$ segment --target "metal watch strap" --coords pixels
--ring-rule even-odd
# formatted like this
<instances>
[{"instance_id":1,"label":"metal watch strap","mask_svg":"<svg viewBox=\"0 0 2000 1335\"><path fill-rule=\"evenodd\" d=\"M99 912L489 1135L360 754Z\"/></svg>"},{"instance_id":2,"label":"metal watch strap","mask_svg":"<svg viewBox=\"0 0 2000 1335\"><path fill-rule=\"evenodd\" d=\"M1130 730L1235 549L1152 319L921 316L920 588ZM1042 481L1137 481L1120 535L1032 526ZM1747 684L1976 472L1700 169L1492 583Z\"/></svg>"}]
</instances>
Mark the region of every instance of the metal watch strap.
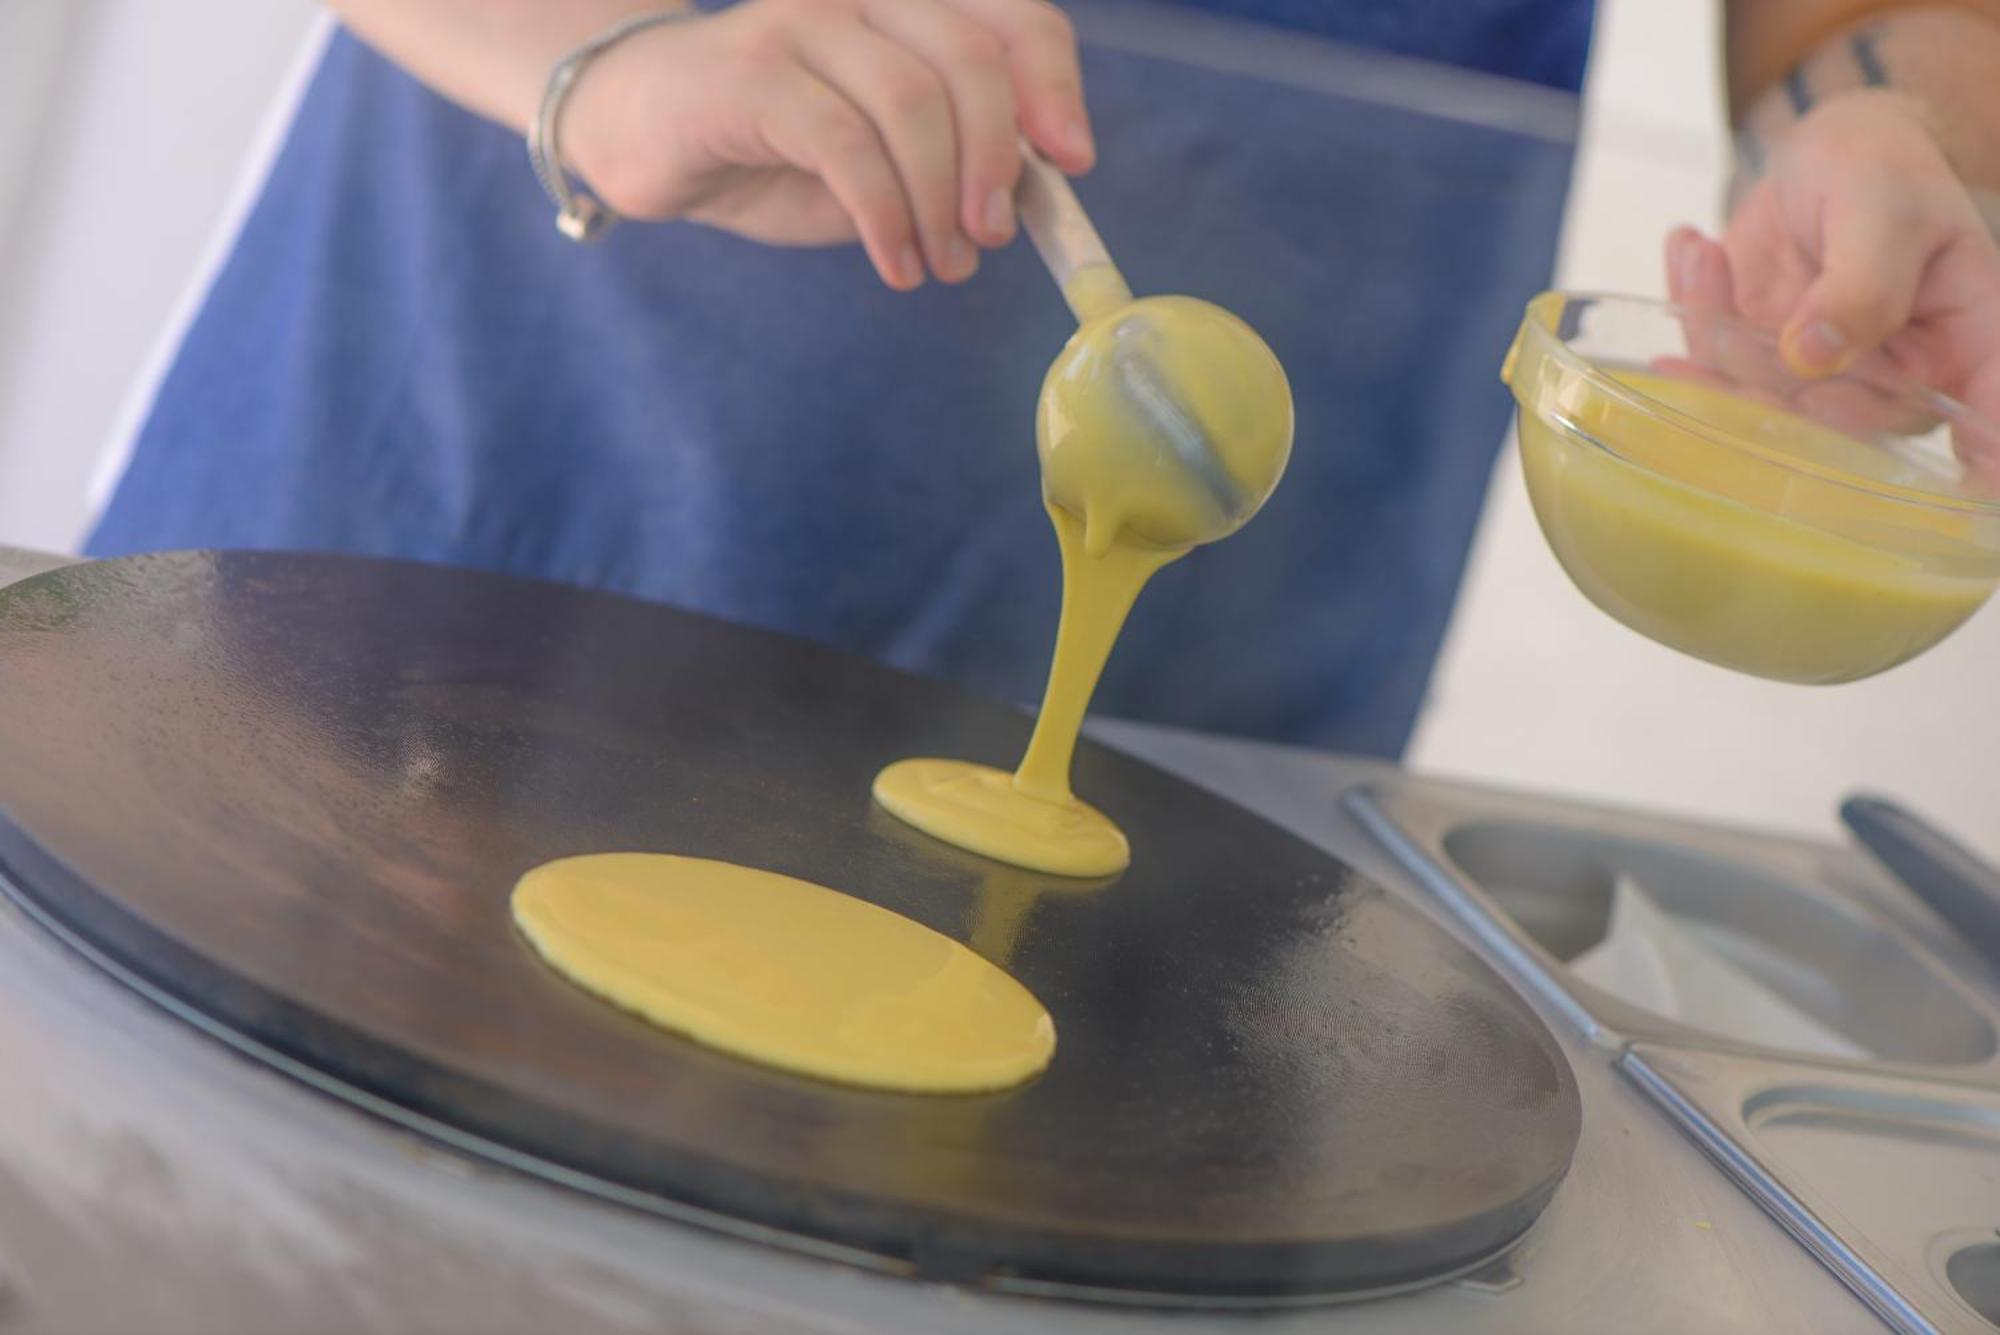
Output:
<instances>
[{"instance_id":1,"label":"metal watch strap","mask_svg":"<svg viewBox=\"0 0 2000 1335\"><path fill-rule=\"evenodd\" d=\"M584 70L595 57L619 42L649 28L698 16L699 11L691 7L648 12L630 17L568 53L552 70L536 115L527 133L527 148L531 165L546 195L557 208L556 227L565 237L580 243L599 239L619 219L616 213L586 190L573 185L560 157L559 130L561 114L568 97Z\"/></svg>"}]
</instances>

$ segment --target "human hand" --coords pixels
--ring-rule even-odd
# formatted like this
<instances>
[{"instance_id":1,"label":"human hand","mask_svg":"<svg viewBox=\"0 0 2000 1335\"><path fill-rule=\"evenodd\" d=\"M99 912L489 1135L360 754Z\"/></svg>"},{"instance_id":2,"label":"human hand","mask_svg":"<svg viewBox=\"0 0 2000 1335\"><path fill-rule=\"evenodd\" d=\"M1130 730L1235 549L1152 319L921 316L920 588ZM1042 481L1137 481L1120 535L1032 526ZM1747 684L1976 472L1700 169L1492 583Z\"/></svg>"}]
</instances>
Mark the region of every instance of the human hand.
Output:
<instances>
[{"instance_id":1,"label":"human hand","mask_svg":"<svg viewBox=\"0 0 2000 1335\"><path fill-rule=\"evenodd\" d=\"M1667 239L1668 288L1674 301L1695 310L1733 314L1776 332L1786 370L1806 378L1835 374L1859 363L1877 362L1959 399L1989 418L2000 422L2000 253L1969 193L1925 124L1919 105L1894 91L1870 89L1825 100L1794 126L1772 153L1767 170L1739 200L1720 244L1685 226ZM1971 461L2000 481L2000 457L1987 453Z\"/></svg>"},{"instance_id":2,"label":"human hand","mask_svg":"<svg viewBox=\"0 0 2000 1335\"><path fill-rule=\"evenodd\" d=\"M976 272L979 248L1005 245L1017 230L1012 194L1020 168L1020 135L1072 174L1089 169L1094 157L1073 32L1065 14L1046 0L746 0L724 12L646 30L609 49L581 78L563 116L564 155L611 209L627 217L651 220L690 219L776 245L820 245L859 239L882 279L897 290L917 287L928 272L950 283Z\"/></svg>"}]
</instances>

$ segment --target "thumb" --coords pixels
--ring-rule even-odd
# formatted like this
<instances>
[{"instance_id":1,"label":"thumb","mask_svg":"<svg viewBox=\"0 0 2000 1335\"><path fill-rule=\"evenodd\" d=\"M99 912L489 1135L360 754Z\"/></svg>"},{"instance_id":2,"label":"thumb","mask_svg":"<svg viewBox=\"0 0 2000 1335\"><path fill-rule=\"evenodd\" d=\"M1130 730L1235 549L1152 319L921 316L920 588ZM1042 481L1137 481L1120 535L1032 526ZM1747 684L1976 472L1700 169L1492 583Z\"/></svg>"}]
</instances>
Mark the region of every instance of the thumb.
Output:
<instances>
[{"instance_id":1,"label":"thumb","mask_svg":"<svg viewBox=\"0 0 2000 1335\"><path fill-rule=\"evenodd\" d=\"M1821 250L1821 270L1802 295L1780 336L1780 350L1790 370L1804 377L1838 374L1908 323L1923 273L1937 245L1933 231L1904 211L1853 203L1838 206L1829 200Z\"/></svg>"},{"instance_id":2,"label":"thumb","mask_svg":"<svg viewBox=\"0 0 2000 1335\"><path fill-rule=\"evenodd\" d=\"M2000 494L2000 247L1983 230L1968 229L1953 237L1932 261L1924 279L1928 290L1950 293L1950 305L1933 317L1926 298L1926 322L1935 324L1941 339L1941 374L1934 376L1935 387L1958 398L1972 413L1955 424L1954 445L1991 494Z\"/></svg>"},{"instance_id":3,"label":"thumb","mask_svg":"<svg viewBox=\"0 0 2000 1335\"><path fill-rule=\"evenodd\" d=\"M1953 435L1954 450L1989 492L2000 495L2000 353L1976 372L1963 391L1963 402L1978 415L1974 419L1957 423Z\"/></svg>"}]
</instances>

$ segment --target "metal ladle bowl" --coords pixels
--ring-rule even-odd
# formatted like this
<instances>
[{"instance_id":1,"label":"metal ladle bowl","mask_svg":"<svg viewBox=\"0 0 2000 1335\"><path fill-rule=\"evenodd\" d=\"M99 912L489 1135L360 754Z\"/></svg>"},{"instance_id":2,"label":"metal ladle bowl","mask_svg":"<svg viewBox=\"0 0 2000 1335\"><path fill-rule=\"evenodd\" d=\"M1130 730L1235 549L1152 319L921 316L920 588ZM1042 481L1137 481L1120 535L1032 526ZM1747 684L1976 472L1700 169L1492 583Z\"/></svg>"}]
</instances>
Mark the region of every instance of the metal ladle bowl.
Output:
<instances>
[{"instance_id":1,"label":"metal ladle bowl","mask_svg":"<svg viewBox=\"0 0 2000 1335\"><path fill-rule=\"evenodd\" d=\"M1289 458L1293 419L1291 393L1278 359L1254 330L1227 310L1193 297L1139 298L1084 320L1047 373L1038 407L1037 436L1046 498L1094 526L1108 525L1100 541L1123 537L1161 548L1182 549L1219 540L1246 524L1272 495Z\"/></svg>"},{"instance_id":2,"label":"metal ladle bowl","mask_svg":"<svg viewBox=\"0 0 2000 1335\"><path fill-rule=\"evenodd\" d=\"M1182 296L1134 298L1062 173L1024 144L1024 170L1017 197L1024 226L1080 323L1051 368L1040 399L1037 435L1047 500L1079 517L1105 544L1123 534L1154 547L1182 549L1224 538L1247 522L1272 494L1289 458L1293 420L1292 394L1276 355L1246 322L1214 304Z\"/></svg>"}]
</instances>

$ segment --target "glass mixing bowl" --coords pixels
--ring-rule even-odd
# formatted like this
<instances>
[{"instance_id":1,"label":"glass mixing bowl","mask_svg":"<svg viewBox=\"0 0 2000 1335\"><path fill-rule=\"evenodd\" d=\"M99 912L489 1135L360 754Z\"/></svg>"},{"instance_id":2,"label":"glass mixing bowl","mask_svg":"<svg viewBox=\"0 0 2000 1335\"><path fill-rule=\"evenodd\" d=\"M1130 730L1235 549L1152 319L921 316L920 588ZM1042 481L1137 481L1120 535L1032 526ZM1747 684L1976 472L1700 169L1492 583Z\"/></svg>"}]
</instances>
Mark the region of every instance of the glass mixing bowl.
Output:
<instances>
[{"instance_id":1,"label":"glass mixing bowl","mask_svg":"<svg viewBox=\"0 0 2000 1335\"><path fill-rule=\"evenodd\" d=\"M1835 684L1879 673L1929 649L1972 615L2000 582L2000 426L1903 376L1865 365L1828 379L1801 379L1785 369L1773 335L1730 319L1639 298L1546 292L1531 302L1501 374L1517 400L1520 452L1533 508L1555 555L1582 593L1621 622L1658 642L1725 667L1780 681Z\"/></svg>"}]
</instances>

